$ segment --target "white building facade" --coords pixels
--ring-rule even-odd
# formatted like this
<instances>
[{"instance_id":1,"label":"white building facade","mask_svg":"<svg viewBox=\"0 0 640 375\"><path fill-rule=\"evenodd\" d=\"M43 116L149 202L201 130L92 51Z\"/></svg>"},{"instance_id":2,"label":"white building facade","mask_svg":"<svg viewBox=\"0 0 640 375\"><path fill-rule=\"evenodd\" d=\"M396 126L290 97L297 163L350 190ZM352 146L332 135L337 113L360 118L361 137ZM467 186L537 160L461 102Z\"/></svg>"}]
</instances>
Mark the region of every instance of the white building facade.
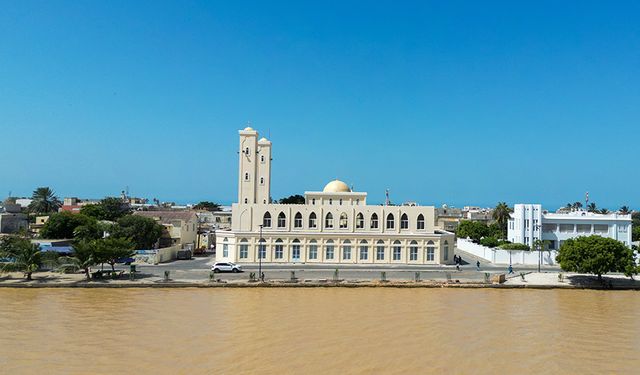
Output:
<instances>
[{"instance_id":1,"label":"white building facade","mask_svg":"<svg viewBox=\"0 0 640 375\"><path fill-rule=\"evenodd\" d=\"M367 193L352 191L344 182L336 180L328 183L322 191L305 192L305 204L270 204L271 142L263 138L259 140L257 132L249 127L240 131L240 148L238 202L232 206L232 227L230 231L218 231L216 238L216 260L242 263L268 262L283 263L420 264L450 264L453 259L455 237L452 233L436 229L434 206L398 206L366 205Z\"/></svg>"},{"instance_id":2,"label":"white building facade","mask_svg":"<svg viewBox=\"0 0 640 375\"><path fill-rule=\"evenodd\" d=\"M549 213L543 210L541 204L516 204L508 224L508 241L516 243L520 243L532 246L536 239L548 240L550 250L558 250L565 240L582 236L597 235L614 239L622 242L627 246L631 247L632 233L632 222L631 215L623 215L615 213L607 214L601 214L582 211L577 211L565 213Z\"/></svg>"}]
</instances>

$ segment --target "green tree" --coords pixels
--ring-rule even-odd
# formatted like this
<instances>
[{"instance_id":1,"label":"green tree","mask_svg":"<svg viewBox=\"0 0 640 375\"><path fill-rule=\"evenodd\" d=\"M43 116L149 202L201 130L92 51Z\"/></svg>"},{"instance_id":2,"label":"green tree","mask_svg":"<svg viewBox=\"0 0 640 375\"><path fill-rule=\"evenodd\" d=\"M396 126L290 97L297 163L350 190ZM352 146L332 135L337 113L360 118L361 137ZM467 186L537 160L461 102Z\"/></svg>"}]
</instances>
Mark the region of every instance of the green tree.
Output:
<instances>
[{"instance_id":1,"label":"green tree","mask_svg":"<svg viewBox=\"0 0 640 375\"><path fill-rule=\"evenodd\" d=\"M26 280L31 281L33 272L35 272L39 269L42 262L41 257L42 252L38 244L33 244L27 239L14 236L10 236L2 239L2 243L0 247L4 257L11 259L11 262L4 263L2 266L2 271L19 271L24 273Z\"/></svg>"},{"instance_id":2,"label":"green tree","mask_svg":"<svg viewBox=\"0 0 640 375\"><path fill-rule=\"evenodd\" d=\"M106 213L103 206L102 205L98 203L99 204L89 204L85 205L80 208L80 213L87 216L92 217L98 220L105 220L106 214Z\"/></svg>"},{"instance_id":3,"label":"green tree","mask_svg":"<svg viewBox=\"0 0 640 375\"><path fill-rule=\"evenodd\" d=\"M597 275L599 280L602 280L602 275L611 272L622 272L627 276L631 276L639 272L636 266L633 251L621 242L616 240L595 235L585 237L581 237L566 240L560 248L556 260L559 262L562 269L569 272L588 273Z\"/></svg>"},{"instance_id":4,"label":"green tree","mask_svg":"<svg viewBox=\"0 0 640 375\"><path fill-rule=\"evenodd\" d=\"M577 201L572 204L572 206L573 210L578 211L576 210L580 210L583 206L581 202Z\"/></svg>"},{"instance_id":5,"label":"green tree","mask_svg":"<svg viewBox=\"0 0 640 375\"><path fill-rule=\"evenodd\" d=\"M507 227L509 218L512 211L510 207L504 202L499 202L494 209L492 214L493 218L497 223L501 229L503 233L500 238L506 238Z\"/></svg>"},{"instance_id":6,"label":"green tree","mask_svg":"<svg viewBox=\"0 0 640 375\"><path fill-rule=\"evenodd\" d=\"M629 215L631 212L628 206L624 205L619 209L619 213L623 215Z\"/></svg>"},{"instance_id":7,"label":"green tree","mask_svg":"<svg viewBox=\"0 0 640 375\"><path fill-rule=\"evenodd\" d=\"M632 241L640 241L640 226L633 226L632 233Z\"/></svg>"},{"instance_id":8,"label":"green tree","mask_svg":"<svg viewBox=\"0 0 640 375\"><path fill-rule=\"evenodd\" d=\"M134 254L133 250L134 246L133 242L126 238L121 238L107 237L107 238L96 241L96 252L95 257L97 263L108 263L115 271L115 263L122 258L132 257Z\"/></svg>"},{"instance_id":9,"label":"green tree","mask_svg":"<svg viewBox=\"0 0 640 375\"><path fill-rule=\"evenodd\" d=\"M202 201L192 207L194 208L192 209L199 210L205 210L213 212L221 210L221 206L218 204L213 202L207 201Z\"/></svg>"},{"instance_id":10,"label":"green tree","mask_svg":"<svg viewBox=\"0 0 640 375\"><path fill-rule=\"evenodd\" d=\"M58 198L53 190L48 187L39 187L33 191L32 197L32 201L29 206L29 210L33 213L46 213L57 212L58 209L62 204Z\"/></svg>"},{"instance_id":11,"label":"green tree","mask_svg":"<svg viewBox=\"0 0 640 375\"><path fill-rule=\"evenodd\" d=\"M599 211L600 214L608 214L609 212L609 210L605 208L601 208Z\"/></svg>"},{"instance_id":12,"label":"green tree","mask_svg":"<svg viewBox=\"0 0 640 375\"><path fill-rule=\"evenodd\" d=\"M162 234L163 230L163 226L157 223L153 219L135 215L128 215L119 219L117 223L112 230L111 236L130 239L134 244L136 249L150 249L158 241Z\"/></svg>"},{"instance_id":13,"label":"green tree","mask_svg":"<svg viewBox=\"0 0 640 375\"><path fill-rule=\"evenodd\" d=\"M483 223L475 221L464 220L459 223L456 231L456 235L461 238L471 238L474 242L478 243L482 237L486 237L491 235L491 231L487 225Z\"/></svg>"},{"instance_id":14,"label":"green tree","mask_svg":"<svg viewBox=\"0 0 640 375\"><path fill-rule=\"evenodd\" d=\"M86 205L81 208L80 213L93 217L98 220L116 221L120 218L131 213L131 209L128 203L117 197L107 197L95 204Z\"/></svg>"},{"instance_id":15,"label":"green tree","mask_svg":"<svg viewBox=\"0 0 640 375\"><path fill-rule=\"evenodd\" d=\"M72 256L68 257L60 257L59 261L62 263L60 268L66 270L70 269L79 270L83 270L87 281L90 280L90 268L98 263L98 257L97 253L98 249L98 240L92 240L90 241L78 241L74 242Z\"/></svg>"},{"instance_id":16,"label":"green tree","mask_svg":"<svg viewBox=\"0 0 640 375\"><path fill-rule=\"evenodd\" d=\"M594 202L587 204L587 208L588 212L592 212L597 213L598 211L598 209L595 203Z\"/></svg>"},{"instance_id":17,"label":"green tree","mask_svg":"<svg viewBox=\"0 0 640 375\"><path fill-rule=\"evenodd\" d=\"M298 195L291 195L291 196L283 198L281 198L278 202L281 204L304 204L305 200L304 196Z\"/></svg>"},{"instance_id":18,"label":"green tree","mask_svg":"<svg viewBox=\"0 0 640 375\"><path fill-rule=\"evenodd\" d=\"M95 227L97 224L95 219L79 213L75 214L70 212L60 212L58 213L51 214L49 218L41 230L40 235L41 238L57 239L69 239L74 238L74 233L79 226L87 226L91 228ZM89 233L91 230L83 231L83 233Z\"/></svg>"}]
</instances>

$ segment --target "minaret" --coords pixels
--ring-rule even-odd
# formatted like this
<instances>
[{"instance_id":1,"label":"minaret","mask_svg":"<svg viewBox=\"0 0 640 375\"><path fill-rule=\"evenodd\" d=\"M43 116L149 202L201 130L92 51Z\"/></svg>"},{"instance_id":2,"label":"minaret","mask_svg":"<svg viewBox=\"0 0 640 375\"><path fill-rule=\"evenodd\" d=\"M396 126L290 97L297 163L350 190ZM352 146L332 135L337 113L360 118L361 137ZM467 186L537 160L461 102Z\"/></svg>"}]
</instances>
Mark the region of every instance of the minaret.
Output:
<instances>
[{"instance_id":1,"label":"minaret","mask_svg":"<svg viewBox=\"0 0 640 375\"><path fill-rule=\"evenodd\" d=\"M239 152L239 171L238 194L238 204L251 204L256 203L258 165L257 161L258 145L258 133L250 127L247 127L239 132L240 137Z\"/></svg>"},{"instance_id":2,"label":"minaret","mask_svg":"<svg viewBox=\"0 0 640 375\"><path fill-rule=\"evenodd\" d=\"M257 192L256 203L263 204L271 203L270 199L271 165L272 157L271 153L272 149L272 145L270 141L265 138L261 138L258 142L257 179Z\"/></svg>"}]
</instances>

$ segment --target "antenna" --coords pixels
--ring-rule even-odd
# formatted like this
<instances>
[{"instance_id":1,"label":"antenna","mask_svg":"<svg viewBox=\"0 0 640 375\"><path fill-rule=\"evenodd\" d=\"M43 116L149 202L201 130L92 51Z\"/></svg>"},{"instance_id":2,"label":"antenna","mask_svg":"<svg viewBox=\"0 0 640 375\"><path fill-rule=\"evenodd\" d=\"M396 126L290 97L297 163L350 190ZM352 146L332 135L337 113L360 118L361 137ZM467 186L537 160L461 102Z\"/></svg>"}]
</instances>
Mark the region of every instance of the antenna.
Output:
<instances>
[{"instance_id":1,"label":"antenna","mask_svg":"<svg viewBox=\"0 0 640 375\"><path fill-rule=\"evenodd\" d=\"M389 206L390 205L389 190L390 189L386 189L385 191L385 195L386 199L385 202L385 206Z\"/></svg>"}]
</instances>

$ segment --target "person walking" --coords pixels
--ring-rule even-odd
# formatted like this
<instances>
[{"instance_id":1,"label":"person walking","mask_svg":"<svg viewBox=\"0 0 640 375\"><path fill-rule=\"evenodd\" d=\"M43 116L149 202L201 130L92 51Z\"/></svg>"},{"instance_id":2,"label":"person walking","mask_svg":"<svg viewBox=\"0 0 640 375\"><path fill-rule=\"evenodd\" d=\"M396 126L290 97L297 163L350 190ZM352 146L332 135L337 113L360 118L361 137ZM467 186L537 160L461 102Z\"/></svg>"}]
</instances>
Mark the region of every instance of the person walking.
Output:
<instances>
[{"instance_id":1,"label":"person walking","mask_svg":"<svg viewBox=\"0 0 640 375\"><path fill-rule=\"evenodd\" d=\"M514 273L512 265L510 264L508 268L508 274L512 274Z\"/></svg>"},{"instance_id":2,"label":"person walking","mask_svg":"<svg viewBox=\"0 0 640 375\"><path fill-rule=\"evenodd\" d=\"M480 271L480 263L478 260L476 263L477 271Z\"/></svg>"}]
</instances>

